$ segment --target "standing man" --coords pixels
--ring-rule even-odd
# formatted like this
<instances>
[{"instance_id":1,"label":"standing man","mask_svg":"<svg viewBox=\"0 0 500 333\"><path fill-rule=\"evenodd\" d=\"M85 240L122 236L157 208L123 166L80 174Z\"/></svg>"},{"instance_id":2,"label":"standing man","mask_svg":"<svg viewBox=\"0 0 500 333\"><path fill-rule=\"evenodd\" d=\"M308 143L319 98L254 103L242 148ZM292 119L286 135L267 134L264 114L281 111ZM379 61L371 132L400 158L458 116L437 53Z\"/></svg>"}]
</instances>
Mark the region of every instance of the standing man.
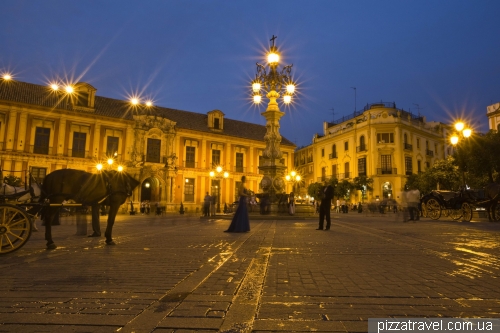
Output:
<instances>
[{"instance_id":1,"label":"standing man","mask_svg":"<svg viewBox=\"0 0 500 333\"><path fill-rule=\"evenodd\" d=\"M216 200L217 198L215 194L212 194L210 204L210 214L211 216L215 216L216 214Z\"/></svg>"},{"instance_id":2,"label":"standing man","mask_svg":"<svg viewBox=\"0 0 500 333\"><path fill-rule=\"evenodd\" d=\"M418 189L414 188L407 193L407 195L408 207L410 216L409 220L414 221L419 220L419 213L418 206L420 202L420 193Z\"/></svg>"},{"instance_id":3,"label":"standing man","mask_svg":"<svg viewBox=\"0 0 500 333\"><path fill-rule=\"evenodd\" d=\"M204 198L203 215L206 217L208 217L210 213L210 209L211 197L208 192L206 192L206 196Z\"/></svg>"},{"instance_id":4,"label":"standing man","mask_svg":"<svg viewBox=\"0 0 500 333\"><path fill-rule=\"evenodd\" d=\"M319 227L315 230L323 230L324 222L326 216L326 227L324 230L330 230L331 220L330 214L331 204L332 198L333 200L334 191L333 187L325 180L324 186L319 196L322 198L319 210Z\"/></svg>"}]
</instances>

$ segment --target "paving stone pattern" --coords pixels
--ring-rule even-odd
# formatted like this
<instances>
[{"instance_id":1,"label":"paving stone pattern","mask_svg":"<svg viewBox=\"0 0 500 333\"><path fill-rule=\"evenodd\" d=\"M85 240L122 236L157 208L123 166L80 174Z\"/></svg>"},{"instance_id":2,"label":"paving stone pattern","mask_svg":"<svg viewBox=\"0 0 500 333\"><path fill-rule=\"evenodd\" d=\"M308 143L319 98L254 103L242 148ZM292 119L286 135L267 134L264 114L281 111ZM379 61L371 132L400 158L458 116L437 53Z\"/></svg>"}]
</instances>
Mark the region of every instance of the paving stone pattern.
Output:
<instances>
[{"instance_id":1,"label":"paving stone pattern","mask_svg":"<svg viewBox=\"0 0 500 333\"><path fill-rule=\"evenodd\" d=\"M251 221L252 230L247 233L223 233L230 221L223 219L202 219L169 214L165 217L119 215L114 230L116 246L106 246L103 238L90 238L76 235L76 227L71 217L64 218L62 225L53 227L54 242L60 247L52 251L46 251L42 228L18 251L0 257L0 332L176 332L367 332L367 318L406 317L467 317L500 318L499 258L500 224L481 221L470 223L424 219L415 223L403 223L395 214L371 215L355 214L334 214L331 231L316 231L317 219L263 220Z\"/></svg>"}]
</instances>

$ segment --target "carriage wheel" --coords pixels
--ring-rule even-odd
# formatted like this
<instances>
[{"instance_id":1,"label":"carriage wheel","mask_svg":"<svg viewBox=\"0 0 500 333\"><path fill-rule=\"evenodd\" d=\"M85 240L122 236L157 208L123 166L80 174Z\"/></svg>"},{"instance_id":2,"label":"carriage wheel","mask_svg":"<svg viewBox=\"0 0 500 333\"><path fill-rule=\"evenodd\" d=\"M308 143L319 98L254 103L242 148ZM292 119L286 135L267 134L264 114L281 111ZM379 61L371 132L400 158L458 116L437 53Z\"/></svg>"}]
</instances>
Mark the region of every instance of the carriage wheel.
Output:
<instances>
[{"instance_id":1,"label":"carriage wheel","mask_svg":"<svg viewBox=\"0 0 500 333\"><path fill-rule=\"evenodd\" d=\"M0 204L0 254L4 254L15 251L23 246L27 241L31 235L32 229L31 221L25 211L13 205L5 204Z\"/></svg>"},{"instance_id":2,"label":"carriage wheel","mask_svg":"<svg viewBox=\"0 0 500 333\"><path fill-rule=\"evenodd\" d=\"M450 210L450 217L454 220L458 220L462 217L463 213L462 209L454 209Z\"/></svg>"},{"instance_id":3,"label":"carriage wheel","mask_svg":"<svg viewBox=\"0 0 500 333\"><path fill-rule=\"evenodd\" d=\"M441 206L439 202L436 199L432 198L427 201L427 206L426 204L427 210L427 215L432 219L436 220L440 218L441 214Z\"/></svg>"},{"instance_id":4,"label":"carriage wheel","mask_svg":"<svg viewBox=\"0 0 500 333\"><path fill-rule=\"evenodd\" d=\"M463 221L471 222L473 212L472 211L472 207L469 203L465 202L461 204L463 205L462 206L461 208L463 215Z\"/></svg>"}]
</instances>

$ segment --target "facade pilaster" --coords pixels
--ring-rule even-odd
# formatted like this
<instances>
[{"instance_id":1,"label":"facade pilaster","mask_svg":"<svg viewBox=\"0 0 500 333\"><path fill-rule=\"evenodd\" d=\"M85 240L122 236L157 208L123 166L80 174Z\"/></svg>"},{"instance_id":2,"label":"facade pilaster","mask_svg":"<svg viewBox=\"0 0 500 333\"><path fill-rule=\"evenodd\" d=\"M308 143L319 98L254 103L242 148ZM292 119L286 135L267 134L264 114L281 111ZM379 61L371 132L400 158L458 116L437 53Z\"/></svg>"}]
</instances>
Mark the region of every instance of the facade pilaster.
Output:
<instances>
[{"instance_id":1,"label":"facade pilaster","mask_svg":"<svg viewBox=\"0 0 500 333\"><path fill-rule=\"evenodd\" d=\"M17 116L18 112L14 110L10 110L9 114L7 130L6 147L6 151L10 151L14 149L14 143L17 122Z\"/></svg>"},{"instance_id":2,"label":"facade pilaster","mask_svg":"<svg viewBox=\"0 0 500 333\"><path fill-rule=\"evenodd\" d=\"M62 118L59 121L59 125L57 130L58 132L58 141L56 149L57 149L57 155L61 156L63 153L65 146L65 141L66 123L66 119Z\"/></svg>"}]
</instances>

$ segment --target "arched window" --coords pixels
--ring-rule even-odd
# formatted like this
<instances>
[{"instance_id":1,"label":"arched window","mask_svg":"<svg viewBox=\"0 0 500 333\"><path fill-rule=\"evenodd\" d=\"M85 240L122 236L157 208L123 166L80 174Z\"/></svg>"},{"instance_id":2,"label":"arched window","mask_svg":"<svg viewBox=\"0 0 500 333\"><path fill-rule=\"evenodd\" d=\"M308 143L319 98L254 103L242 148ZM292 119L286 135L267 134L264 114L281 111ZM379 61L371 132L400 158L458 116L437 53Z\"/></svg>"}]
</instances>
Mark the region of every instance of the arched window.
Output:
<instances>
[{"instance_id":1,"label":"arched window","mask_svg":"<svg viewBox=\"0 0 500 333\"><path fill-rule=\"evenodd\" d=\"M333 159L333 158L337 158L336 147L336 146L334 143L332 146L332 153L330 154L330 158Z\"/></svg>"},{"instance_id":2,"label":"arched window","mask_svg":"<svg viewBox=\"0 0 500 333\"><path fill-rule=\"evenodd\" d=\"M360 147L364 148L363 149L364 151L365 143L365 138L363 134L360 138Z\"/></svg>"},{"instance_id":3,"label":"arched window","mask_svg":"<svg viewBox=\"0 0 500 333\"><path fill-rule=\"evenodd\" d=\"M408 143L408 138L406 132L404 135L404 142L405 144Z\"/></svg>"}]
</instances>

